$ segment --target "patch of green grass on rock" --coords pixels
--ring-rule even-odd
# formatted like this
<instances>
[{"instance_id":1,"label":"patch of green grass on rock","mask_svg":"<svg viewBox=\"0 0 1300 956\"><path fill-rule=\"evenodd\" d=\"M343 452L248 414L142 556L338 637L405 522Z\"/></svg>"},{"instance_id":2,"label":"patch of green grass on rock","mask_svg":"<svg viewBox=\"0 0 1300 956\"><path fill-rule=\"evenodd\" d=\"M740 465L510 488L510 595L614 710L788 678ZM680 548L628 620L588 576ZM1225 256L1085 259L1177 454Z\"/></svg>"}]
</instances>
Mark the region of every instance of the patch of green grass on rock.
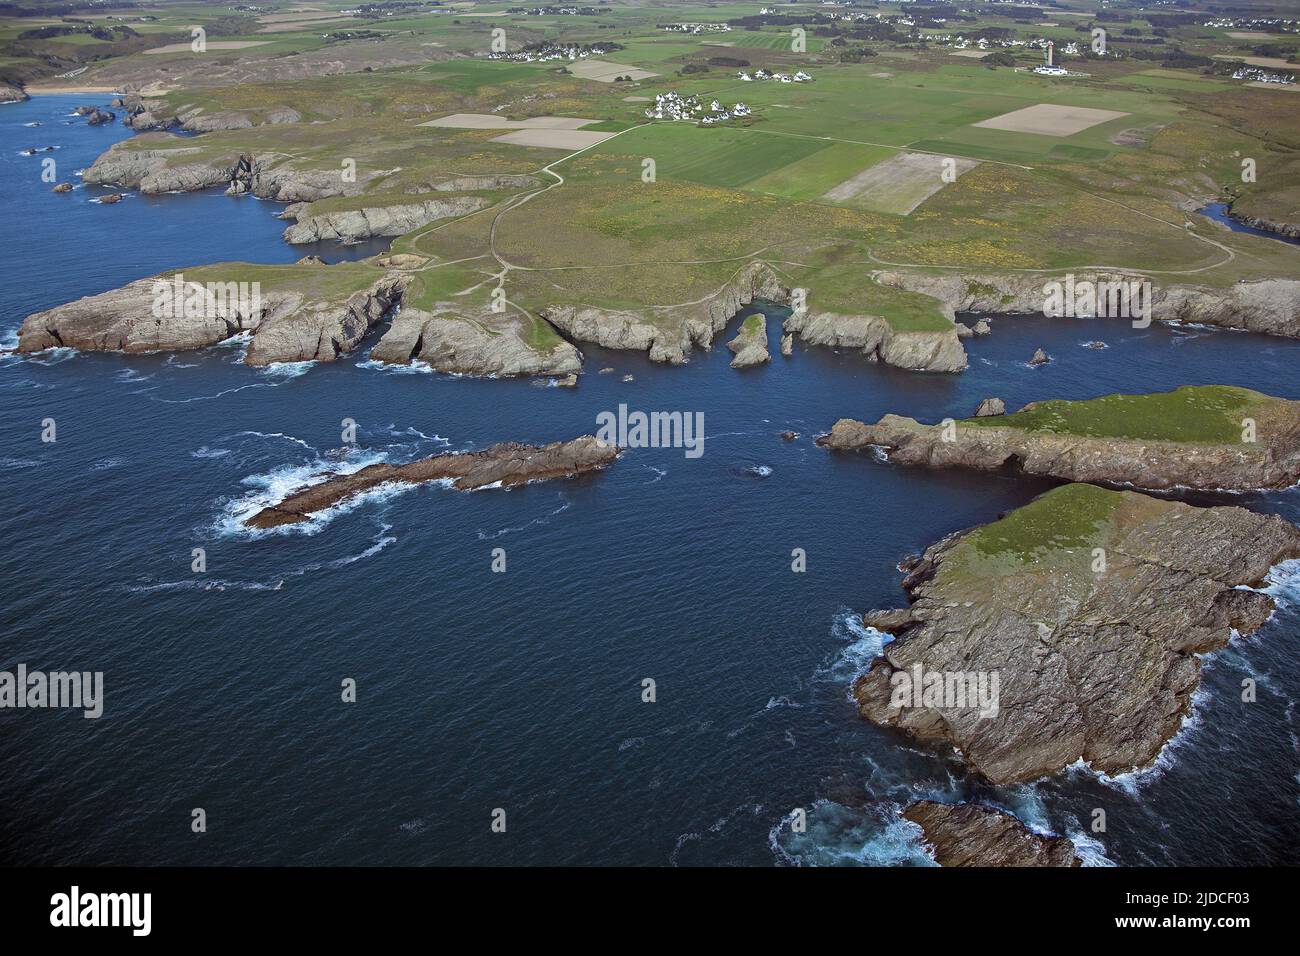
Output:
<instances>
[{"instance_id":1,"label":"patch of green grass on rock","mask_svg":"<svg viewBox=\"0 0 1300 956\"><path fill-rule=\"evenodd\" d=\"M967 419L961 424L972 427L1010 427L1027 431L1086 437L1207 444L1237 444L1241 442L1242 420L1250 410L1276 400L1250 389L1216 385L1212 386L1187 386L1168 392L1135 395L1115 394L1082 401L1054 400L1042 401L1010 415Z\"/></svg>"},{"instance_id":2,"label":"patch of green grass on rock","mask_svg":"<svg viewBox=\"0 0 1300 956\"><path fill-rule=\"evenodd\" d=\"M1101 531L1123 499L1123 494L1087 484L1077 483L1053 489L995 522L972 531L964 539L963 546L984 557L1008 558L1024 564L1042 552L1090 546L1100 538Z\"/></svg>"}]
</instances>

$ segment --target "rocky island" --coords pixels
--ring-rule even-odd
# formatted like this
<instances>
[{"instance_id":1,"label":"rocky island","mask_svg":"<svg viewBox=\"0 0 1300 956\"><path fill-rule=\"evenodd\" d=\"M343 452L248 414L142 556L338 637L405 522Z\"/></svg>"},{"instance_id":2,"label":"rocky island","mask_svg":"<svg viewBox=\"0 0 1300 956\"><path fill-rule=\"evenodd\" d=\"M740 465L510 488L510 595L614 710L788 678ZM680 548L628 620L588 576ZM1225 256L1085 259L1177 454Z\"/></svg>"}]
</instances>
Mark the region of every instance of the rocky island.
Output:
<instances>
[{"instance_id":1,"label":"rocky island","mask_svg":"<svg viewBox=\"0 0 1300 956\"><path fill-rule=\"evenodd\" d=\"M1043 836L1031 831L1014 816L994 808L970 804L944 804L926 800L910 804L902 813L903 818L919 826L936 862L943 866L1077 867L1081 865L1073 844L1067 837Z\"/></svg>"},{"instance_id":2,"label":"rocky island","mask_svg":"<svg viewBox=\"0 0 1300 956\"><path fill-rule=\"evenodd\" d=\"M430 481L449 480L455 489L467 491L489 486L512 487L536 481L573 477L602 469L619 457L619 448L601 442L593 436L582 436L572 440L539 446L510 442L497 444L477 452L461 452L438 455L400 465L384 463L373 464L351 473L330 476L290 495L278 504L264 508L245 522L248 527L262 530L305 521L313 514L380 485L393 482L413 484Z\"/></svg>"},{"instance_id":3,"label":"rocky island","mask_svg":"<svg viewBox=\"0 0 1300 956\"><path fill-rule=\"evenodd\" d=\"M1187 715L1201 673L1197 656L1225 645L1234 631L1245 636L1260 627L1272 613L1273 601L1257 589L1275 564L1300 556L1300 530L1282 519L1231 507L1198 508L1131 492L1074 483L1052 490L996 522L946 537L913 562L903 584L911 603L906 609L868 612L863 621L896 637L852 688L864 719L899 729L920 740L951 744L974 770L995 784L1029 781L1081 762L1112 775L1150 765ZM955 698L907 699L894 691L919 670L931 673L997 675L998 699L992 715Z\"/></svg>"},{"instance_id":4,"label":"rocky island","mask_svg":"<svg viewBox=\"0 0 1300 956\"><path fill-rule=\"evenodd\" d=\"M1055 400L1032 403L1012 415L996 414L996 406L982 404L973 418L927 425L906 417L886 415L874 425L841 418L818 443L835 451L882 448L893 463L943 468L958 467L994 472L1011 466L1028 474L1080 481L1128 484L1141 488L1246 489L1290 487L1300 480L1300 403L1276 398L1248 389L1224 386L1189 386L1165 393L1108 396L1082 401Z\"/></svg>"}]
</instances>

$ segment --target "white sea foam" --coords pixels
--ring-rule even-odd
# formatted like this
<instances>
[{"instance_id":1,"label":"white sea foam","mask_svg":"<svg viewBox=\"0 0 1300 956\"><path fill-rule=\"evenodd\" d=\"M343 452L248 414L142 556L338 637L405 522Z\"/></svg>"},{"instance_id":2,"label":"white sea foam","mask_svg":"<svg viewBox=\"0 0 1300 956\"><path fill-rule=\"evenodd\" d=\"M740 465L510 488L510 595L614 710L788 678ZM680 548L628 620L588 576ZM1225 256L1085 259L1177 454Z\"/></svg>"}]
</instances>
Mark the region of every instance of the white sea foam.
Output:
<instances>
[{"instance_id":1,"label":"white sea foam","mask_svg":"<svg viewBox=\"0 0 1300 956\"><path fill-rule=\"evenodd\" d=\"M229 449L217 448L213 449L206 446L201 446L200 448L191 453L191 457L198 459L213 459L223 457L231 453Z\"/></svg>"},{"instance_id":2,"label":"white sea foam","mask_svg":"<svg viewBox=\"0 0 1300 956\"><path fill-rule=\"evenodd\" d=\"M883 651L884 646L894 638L890 635L864 624L860 613L842 608L835 616L832 623L832 635L843 642L843 646L813 674L815 680L828 680L838 683L850 683L859 675L868 670L871 664Z\"/></svg>"},{"instance_id":3,"label":"white sea foam","mask_svg":"<svg viewBox=\"0 0 1300 956\"><path fill-rule=\"evenodd\" d=\"M395 374L431 374L435 372L434 368L424 361L414 359L408 364L397 364L370 359L356 363L356 367Z\"/></svg>"},{"instance_id":4,"label":"white sea foam","mask_svg":"<svg viewBox=\"0 0 1300 956\"><path fill-rule=\"evenodd\" d=\"M843 807L829 800L820 799L807 809L807 833L799 834L791 832L792 812L770 829L768 839L769 847L777 861L792 866L854 864L864 866L933 866L938 865L924 848L922 828L901 817L901 804L883 804L869 815Z\"/></svg>"},{"instance_id":5,"label":"white sea foam","mask_svg":"<svg viewBox=\"0 0 1300 956\"><path fill-rule=\"evenodd\" d=\"M274 362L262 367L260 371L264 376L285 380L297 378L307 373L317 363L314 361L301 361L297 362Z\"/></svg>"},{"instance_id":6,"label":"white sea foam","mask_svg":"<svg viewBox=\"0 0 1300 956\"><path fill-rule=\"evenodd\" d=\"M519 532L535 526L548 524L550 519L566 511L571 507L571 503L562 493L559 497L562 503L556 508L544 515L517 526L509 526L493 532L487 532L480 530L477 534L478 540L493 540L508 534Z\"/></svg>"}]
</instances>

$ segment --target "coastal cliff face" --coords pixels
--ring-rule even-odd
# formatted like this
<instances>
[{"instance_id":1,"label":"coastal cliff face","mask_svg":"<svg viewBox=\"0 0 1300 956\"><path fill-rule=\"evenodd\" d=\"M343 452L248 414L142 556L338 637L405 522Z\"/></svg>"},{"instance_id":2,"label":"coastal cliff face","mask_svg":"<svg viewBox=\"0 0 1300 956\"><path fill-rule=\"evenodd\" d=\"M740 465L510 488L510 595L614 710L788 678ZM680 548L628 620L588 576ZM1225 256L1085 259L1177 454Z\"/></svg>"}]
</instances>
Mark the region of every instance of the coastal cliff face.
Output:
<instances>
[{"instance_id":1,"label":"coastal cliff face","mask_svg":"<svg viewBox=\"0 0 1300 956\"><path fill-rule=\"evenodd\" d=\"M428 311L404 307L394 316L390 327L370 352L371 359L396 364L409 364L413 359L425 362L436 371L480 377L502 377L526 375L566 375L581 372L582 355L573 345L561 339L540 319L513 314L498 314L485 309L472 312L464 306L453 303L439 303Z\"/></svg>"},{"instance_id":2,"label":"coastal cliff face","mask_svg":"<svg viewBox=\"0 0 1300 956\"><path fill-rule=\"evenodd\" d=\"M802 314L794 313L785 320L783 327L785 331L798 334L806 344L861 350L869 361L879 361L901 368L919 371L956 372L967 368L968 360L956 327L943 331L896 331L885 318L866 315L844 315L836 313L807 311Z\"/></svg>"},{"instance_id":3,"label":"coastal cliff face","mask_svg":"<svg viewBox=\"0 0 1300 956\"><path fill-rule=\"evenodd\" d=\"M728 349L733 352L734 356L730 364L732 368L744 368L759 365L770 361L771 357L768 345L766 317L760 313L749 316L744 320L738 333L727 345Z\"/></svg>"},{"instance_id":4,"label":"coastal cliff face","mask_svg":"<svg viewBox=\"0 0 1300 956\"><path fill-rule=\"evenodd\" d=\"M1077 867L1083 862L1076 856L1073 843L1065 837L1040 835L1031 831L1012 815L991 807L968 804L942 804L930 801L918 801L908 806L901 816L922 828L925 842L932 850L935 861L942 866L1055 867Z\"/></svg>"},{"instance_id":5,"label":"coastal cliff face","mask_svg":"<svg viewBox=\"0 0 1300 956\"><path fill-rule=\"evenodd\" d=\"M673 306L635 310L604 309L590 306L552 305L538 310L540 314L573 340L592 342L606 348L646 351L652 361L682 364L694 347L708 348L732 318L757 298L783 303L789 303L790 291L764 262L750 262L716 292L702 301Z\"/></svg>"},{"instance_id":6,"label":"coastal cliff face","mask_svg":"<svg viewBox=\"0 0 1300 956\"><path fill-rule=\"evenodd\" d=\"M1057 488L994 523L950 536L929 548L902 582L912 604L906 609L868 612L865 623L897 636L852 688L863 718L922 740L952 744L973 769L995 784L1030 781L1081 761L1112 775L1151 764L1187 715L1201 675L1198 655L1222 647L1233 633L1250 634L1266 621L1274 607L1270 598L1257 590L1273 565L1300 556L1300 530L1278 517L1258 515L1236 507L1201 508L1077 483ZM923 694L914 679L926 675L983 675L988 687L997 687L993 709L944 692Z\"/></svg>"},{"instance_id":7,"label":"coastal cliff face","mask_svg":"<svg viewBox=\"0 0 1300 956\"><path fill-rule=\"evenodd\" d=\"M171 283L168 275L138 280L121 288L79 300L27 317L19 331L18 352L35 352L62 346L88 351L140 352L205 348L244 332L252 333L245 360L250 365L313 360L330 361L351 350L400 297L407 280L404 276L373 271L381 277L349 293L329 295L312 291L312 282L285 288L266 287L259 292L256 310L241 311L248 303L210 299L198 310L158 308L158 282Z\"/></svg>"},{"instance_id":8,"label":"coastal cliff face","mask_svg":"<svg viewBox=\"0 0 1300 956\"><path fill-rule=\"evenodd\" d=\"M312 515L355 495L389 482L412 483L449 479L455 489L468 490L494 485L511 487L535 481L572 477L604 468L618 457L620 449L587 435L569 441L537 446L510 442L498 444L478 452L439 455L401 465L383 463L371 465L349 474L333 476L291 495L279 504L265 508L246 521L247 526L256 529L267 529L305 521Z\"/></svg>"},{"instance_id":9,"label":"coastal cliff face","mask_svg":"<svg viewBox=\"0 0 1300 956\"><path fill-rule=\"evenodd\" d=\"M891 463L941 468L956 467L995 472L1011 465L1026 473L1075 481L1123 484L1152 489L1182 487L1202 490L1284 488L1300 482L1300 403L1260 396L1264 400L1242 412L1254 422L1254 441L1241 441L1239 432L1232 441L1169 441L1113 436L1096 437L1016 427L1016 416L999 416L977 426L969 422L929 425L889 413L874 425L841 418L819 444L840 451L877 447L886 450Z\"/></svg>"},{"instance_id":10,"label":"coastal cliff face","mask_svg":"<svg viewBox=\"0 0 1300 956\"><path fill-rule=\"evenodd\" d=\"M709 347L731 319L758 298L789 306L792 292L768 265L758 261L747 264L721 290L702 302L669 307L634 310L618 310L579 306L549 306L539 312L576 341L590 341L607 348L646 351L652 360L678 364L686 361L692 347ZM788 317L782 326L786 332L798 335L809 344L860 349L870 361L879 361L905 369L948 372L964 370L968 361L955 327L941 331L897 331L881 317L808 311Z\"/></svg>"},{"instance_id":11,"label":"coastal cliff face","mask_svg":"<svg viewBox=\"0 0 1300 956\"><path fill-rule=\"evenodd\" d=\"M1201 324L1289 337L1300 337L1300 279L1274 279L1240 282L1225 288L1172 283L1160 276L1151 279L1152 320ZM1042 313L1045 301L1044 284L1050 281L1064 281L1065 274L979 274L951 273L935 274L896 270L873 271L872 278L883 284L932 296L956 312L1011 313ZM1141 281L1142 273L1080 273L1073 273L1076 282L1100 282Z\"/></svg>"},{"instance_id":12,"label":"coastal cliff face","mask_svg":"<svg viewBox=\"0 0 1300 956\"><path fill-rule=\"evenodd\" d=\"M0 83L0 104L5 103L20 102L29 99L28 94L20 88L9 84Z\"/></svg>"},{"instance_id":13,"label":"coastal cliff face","mask_svg":"<svg viewBox=\"0 0 1300 956\"><path fill-rule=\"evenodd\" d=\"M461 196L400 205L373 207L315 215L310 215L310 205L293 210L298 222L284 230L284 241L293 244L310 243L324 240L355 241L373 237L397 237L439 219L462 216L486 207L489 201L481 197Z\"/></svg>"},{"instance_id":14,"label":"coastal cliff face","mask_svg":"<svg viewBox=\"0 0 1300 956\"><path fill-rule=\"evenodd\" d=\"M226 156L198 159L206 154L202 147L166 146L177 141L171 134L151 133L115 144L98 158L83 175L84 182L137 189L144 194L194 191L224 184L232 195L252 194L260 198L284 202L310 202L325 198L359 193L373 173L358 172L354 183L345 181L338 170L292 169L276 163L286 158L275 154L254 156L233 151ZM187 156L195 156L195 163L178 161ZM140 143L157 144L158 148L140 147Z\"/></svg>"}]
</instances>

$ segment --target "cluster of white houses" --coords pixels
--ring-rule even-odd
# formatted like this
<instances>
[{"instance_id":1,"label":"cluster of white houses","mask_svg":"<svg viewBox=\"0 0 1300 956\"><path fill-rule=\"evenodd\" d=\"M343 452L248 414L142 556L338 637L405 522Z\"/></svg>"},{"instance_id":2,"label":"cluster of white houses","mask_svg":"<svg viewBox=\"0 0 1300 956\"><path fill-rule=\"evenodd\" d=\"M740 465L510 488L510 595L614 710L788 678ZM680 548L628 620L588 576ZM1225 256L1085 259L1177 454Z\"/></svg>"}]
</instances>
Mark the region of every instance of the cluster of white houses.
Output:
<instances>
[{"instance_id":1,"label":"cluster of white houses","mask_svg":"<svg viewBox=\"0 0 1300 956\"><path fill-rule=\"evenodd\" d=\"M752 75L746 71L739 71L737 75L740 80L749 82L767 80L785 83L811 81L813 76L801 70L792 75L768 71L764 69L758 69Z\"/></svg>"},{"instance_id":2,"label":"cluster of white houses","mask_svg":"<svg viewBox=\"0 0 1300 956\"><path fill-rule=\"evenodd\" d=\"M694 35L713 33L723 33L731 31L731 26L725 23L687 23L662 24L663 31L686 33Z\"/></svg>"},{"instance_id":3,"label":"cluster of white houses","mask_svg":"<svg viewBox=\"0 0 1300 956\"><path fill-rule=\"evenodd\" d=\"M506 60L518 62L548 62L556 60L574 61L592 56L599 56L612 52L612 48L606 47L600 44L586 45L559 45L547 43L513 52L504 51L487 53L485 58L497 60Z\"/></svg>"},{"instance_id":4,"label":"cluster of white houses","mask_svg":"<svg viewBox=\"0 0 1300 956\"><path fill-rule=\"evenodd\" d=\"M714 99L706 110L697 96L683 97L674 92L656 94L654 106L646 109L644 113L647 118L696 121L704 125L711 125L735 118L743 118L752 114L745 103L736 103L729 109L723 106L720 101Z\"/></svg>"},{"instance_id":5,"label":"cluster of white houses","mask_svg":"<svg viewBox=\"0 0 1300 956\"><path fill-rule=\"evenodd\" d=\"M1232 78L1242 80L1285 85L1295 83L1295 74L1285 73L1276 73L1254 66L1243 66L1233 72Z\"/></svg>"}]
</instances>

